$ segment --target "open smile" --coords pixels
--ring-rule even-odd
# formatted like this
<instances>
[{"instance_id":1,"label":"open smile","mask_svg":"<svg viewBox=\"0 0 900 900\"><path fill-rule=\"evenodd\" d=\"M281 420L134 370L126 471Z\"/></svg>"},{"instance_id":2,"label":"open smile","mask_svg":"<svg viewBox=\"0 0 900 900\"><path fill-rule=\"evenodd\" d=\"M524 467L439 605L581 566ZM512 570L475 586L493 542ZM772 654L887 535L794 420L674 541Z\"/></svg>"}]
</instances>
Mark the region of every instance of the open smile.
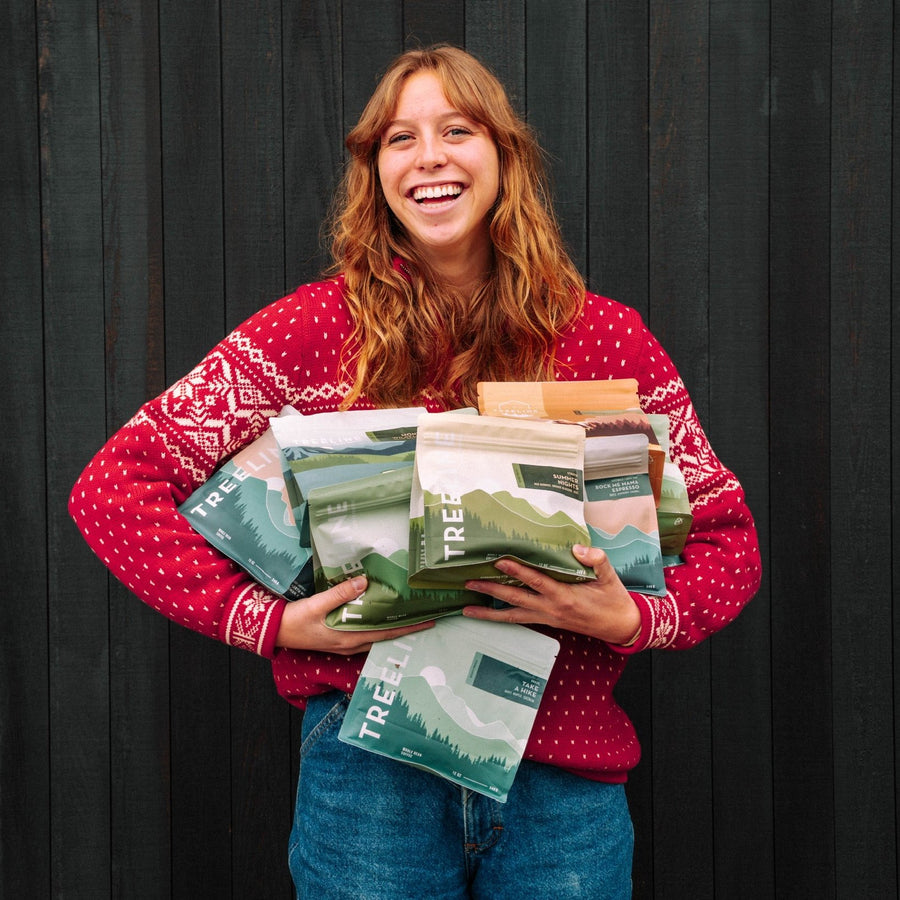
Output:
<instances>
[{"instance_id":1,"label":"open smile","mask_svg":"<svg viewBox=\"0 0 900 900\"><path fill-rule=\"evenodd\" d=\"M461 194L463 190L463 185L459 183L445 183L441 184L416 186L410 190L409 195L419 205L439 202L445 202L449 200L453 200Z\"/></svg>"}]
</instances>

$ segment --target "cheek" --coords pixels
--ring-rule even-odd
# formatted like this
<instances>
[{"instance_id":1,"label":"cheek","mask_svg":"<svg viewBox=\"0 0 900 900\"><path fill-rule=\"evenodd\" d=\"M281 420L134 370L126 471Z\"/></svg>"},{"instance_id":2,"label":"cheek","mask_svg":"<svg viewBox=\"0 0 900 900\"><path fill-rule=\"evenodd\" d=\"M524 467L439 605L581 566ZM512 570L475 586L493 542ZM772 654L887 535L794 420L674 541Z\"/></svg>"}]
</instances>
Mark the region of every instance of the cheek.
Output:
<instances>
[{"instance_id":1,"label":"cheek","mask_svg":"<svg viewBox=\"0 0 900 900\"><path fill-rule=\"evenodd\" d=\"M377 170L377 177L381 195L387 205L392 211L396 212L397 199L396 196L397 183L396 178L393 177L389 166L384 166L379 163Z\"/></svg>"}]
</instances>

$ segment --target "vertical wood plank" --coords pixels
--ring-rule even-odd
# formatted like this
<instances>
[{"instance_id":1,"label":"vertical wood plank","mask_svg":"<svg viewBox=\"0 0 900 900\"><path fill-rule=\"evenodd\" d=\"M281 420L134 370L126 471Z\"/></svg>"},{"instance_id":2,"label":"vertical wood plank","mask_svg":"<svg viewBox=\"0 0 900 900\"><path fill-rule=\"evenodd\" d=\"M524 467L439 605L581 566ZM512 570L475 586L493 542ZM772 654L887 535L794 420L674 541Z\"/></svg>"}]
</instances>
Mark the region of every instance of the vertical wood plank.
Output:
<instances>
[{"instance_id":1,"label":"vertical wood plank","mask_svg":"<svg viewBox=\"0 0 900 900\"><path fill-rule=\"evenodd\" d=\"M161 144L163 175L165 305L166 309L166 385L188 372L225 333L224 288L224 239L221 54L218 4L187 4L174 0L159 0Z\"/></svg>"},{"instance_id":2,"label":"vertical wood plank","mask_svg":"<svg viewBox=\"0 0 900 900\"><path fill-rule=\"evenodd\" d=\"M444 0L405 0L403 7L403 39L405 48L425 47L438 43L448 43L458 46L463 46L465 27L465 3L448 3Z\"/></svg>"},{"instance_id":3,"label":"vertical wood plank","mask_svg":"<svg viewBox=\"0 0 900 900\"><path fill-rule=\"evenodd\" d=\"M756 519L763 547L767 545L768 463L768 282L769 0L735 0L728 4L711 4L710 67L710 409L708 429L715 451L738 475ZM716 897L774 896L774 849L772 843L772 747L769 602L764 590L733 625L711 639L713 785Z\"/></svg>"},{"instance_id":4,"label":"vertical wood plank","mask_svg":"<svg viewBox=\"0 0 900 900\"><path fill-rule=\"evenodd\" d=\"M163 388L162 240L157 11L155 3L100 3L99 12L104 258L104 285L106 316L107 419L110 432L116 429L144 402ZM168 632L165 620L138 602L118 581L110 584L110 673L112 892L119 896L139 896L151 882L169 885L170 849L168 800L169 768Z\"/></svg>"},{"instance_id":5,"label":"vertical wood plank","mask_svg":"<svg viewBox=\"0 0 900 900\"><path fill-rule=\"evenodd\" d=\"M900 239L900 186L896 177L891 186L892 217L891 222L891 336L892 358L890 381L891 448L900 447L900 365L893 365L894 348L900 347ZM897 662L900 658L900 604L894 604L893 620L894 662L892 671L895 774L900 772L900 675ZM891 159L893 173L900 172L900 66L893 64ZM895 545L900 531L900 454L891 451L891 501L892 519L891 539ZM895 19L893 31L892 59L897 60L900 49L900 23ZM900 554L893 553L892 557L891 574L893 585L900 584ZM900 861L900 829L896 830L894 851ZM895 796L895 823L900 815L900 799Z\"/></svg>"},{"instance_id":6,"label":"vertical wood plank","mask_svg":"<svg viewBox=\"0 0 900 900\"><path fill-rule=\"evenodd\" d=\"M224 247L227 329L232 329L284 290L284 218L281 5L279 0L255 0L251 4L229 0L222 5L223 138L224 207L225 211Z\"/></svg>"},{"instance_id":7,"label":"vertical wood plank","mask_svg":"<svg viewBox=\"0 0 900 900\"><path fill-rule=\"evenodd\" d=\"M586 278L591 289L638 309L646 318L648 286L648 78L649 30L648 5L642 0L624 0L587 6L587 162L588 234ZM651 741L652 737L652 654L646 653L630 658L615 695L635 725L644 755L640 765L628 775L627 793L635 834L633 889L635 900L653 896L653 841Z\"/></svg>"},{"instance_id":8,"label":"vertical wood plank","mask_svg":"<svg viewBox=\"0 0 900 900\"><path fill-rule=\"evenodd\" d=\"M831 693L829 546L829 409L830 127L831 6L807 0L771 0L770 237L770 470L772 505L770 514L772 619L772 637L775 885L780 895L801 898L834 897L833 715Z\"/></svg>"},{"instance_id":9,"label":"vertical wood plank","mask_svg":"<svg viewBox=\"0 0 900 900\"><path fill-rule=\"evenodd\" d=\"M479 0L468 0L465 5L465 48L489 67L502 83L516 112L523 117L526 113L525 82L525 0L498 0L492 3L484 3Z\"/></svg>"},{"instance_id":10,"label":"vertical wood plank","mask_svg":"<svg viewBox=\"0 0 900 900\"><path fill-rule=\"evenodd\" d=\"M163 173L163 229L166 332L165 337L166 385L184 374L225 334L224 242L222 168L222 107L219 11L216 4L187 4L171 0L161 0L159 9L161 150ZM171 897L188 900L205 895L228 897L231 891L231 857L230 652L228 648L173 624L170 631Z\"/></svg>"},{"instance_id":11,"label":"vertical wood plank","mask_svg":"<svg viewBox=\"0 0 900 900\"><path fill-rule=\"evenodd\" d=\"M587 199L585 189L587 170L585 107L586 95L585 71L586 67L585 2L569 2L563 10L553 0L533 0L526 7L526 71L528 122L535 128L544 149L549 155L548 178L563 236L576 267L581 271L585 271L587 252Z\"/></svg>"},{"instance_id":12,"label":"vertical wood plank","mask_svg":"<svg viewBox=\"0 0 900 900\"><path fill-rule=\"evenodd\" d=\"M708 6L705 0L693 0L680 4L650 2L650 96L649 103L650 241L649 325L667 349L684 380L703 423L708 412L708 157ZM708 643L686 652L654 655L653 664L653 746L654 885L656 896L713 896L713 865L710 676Z\"/></svg>"},{"instance_id":13,"label":"vertical wood plank","mask_svg":"<svg viewBox=\"0 0 900 900\"><path fill-rule=\"evenodd\" d=\"M348 133L356 123L379 79L392 59L403 50L402 28L403 0L342 0L342 83L344 103L343 134Z\"/></svg>"},{"instance_id":14,"label":"vertical wood plank","mask_svg":"<svg viewBox=\"0 0 900 900\"><path fill-rule=\"evenodd\" d=\"M0 854L0 897L50 896L51 855L48 840L50 818L48 680L48 561L47 554L48 500L46 491L44 366L40 194L40 172L35 45L35 4L4 2L0 4L0 31L4 36L4 52L0 58L0 118L5 132L0 140L0 242L4 259L0 272L0 331L6 349L0 354L0 418L15 435L0 442L0 470L10 474L3 487L3 515L0 521L0 570L6 574L1 600L6 622L0 632Z\"/></svg>"},{"instance_id":15,"label":"vertical wood plank","mask_svg":"<svg viewBox=\"0 0 900 900\"><path fill-rule=\"evenodd\" d=\"M328 0L300 4L286 4L283 9L284 51L284 120L286 285L288 289L317 278L330 260L329 248L319 237L340 175L343 153L341 70L341 23L338 6Z\"/></svg>"},{"instance_id":16,"label":"vertical wood plank","mask_svg":"<svg viewBox=\"0 0 900 900\"><path fill-rule=\"evenodd\" d=\"M867 5L864 16L854 2L835 0L832 11L831 296L831 558L832 637L834 718L839 724L834 733L836 896L897 896L897 889L893 704L889 691L876 688L891 683L893 659L892 620L893 594L891 572L878 562L892 558L890 499L885 489L884 414L891 401L886 374L890 369L891 107L893 5L885 0Z\"/></svg>"},{"instance_id":17,"label":"vertical wood plank","mask_svg":"<svg viewBox=\"0 0 900 900\"><path fill-rule=\"evenodd\" d=\"M690 0L677 6L653 0L650 6L649 164L650 180L650 274L649 325L670 354L683 377L702 421L706 422L708 354L708 99L708 0Z\"/></svg>"},{"instance_id":18,"label":"vertical wood plank","mask_svg":"<svg viewBox=\"0 0 900 900\"><path fill-rule=\"evenodd\" d=\"M51 888L54 897L78 893L104 897L110 889L110 803L109 650L107 576L65 514L65 500L82 466L103 442L106 430L104 357L103 256L100 145L100 121L97 70L98 47L96 9L92 4L61 5L37 2L38 23L43 254L46 383L49 610L48 634L51 647L49 678L51 820L50 824Z\"/></svg>"},{"instance_id":19,"label":"vertical wood plank","mask_svg":"<svg viewBox=\"0 0 900 900\"><path fill-rule=\"evenodd\" d=\"M616 3L588 4L587 105L587 144L588 238L586 278L593 289L639 310L646 318L648 285L648 98L649 32L648 5L640 0L621 0Z\"/></svg>"}]
</instances>

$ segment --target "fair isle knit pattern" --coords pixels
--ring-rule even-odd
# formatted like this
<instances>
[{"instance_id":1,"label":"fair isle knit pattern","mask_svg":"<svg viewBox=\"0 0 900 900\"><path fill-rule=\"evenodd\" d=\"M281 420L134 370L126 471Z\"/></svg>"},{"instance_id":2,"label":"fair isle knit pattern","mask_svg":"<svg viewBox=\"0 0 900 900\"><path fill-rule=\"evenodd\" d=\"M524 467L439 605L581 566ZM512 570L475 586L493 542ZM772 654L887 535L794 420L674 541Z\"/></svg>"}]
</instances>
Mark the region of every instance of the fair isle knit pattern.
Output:
<instances>
[{"instance_id":1,"label":"fair isle knit pattern","mask_svg":"<svg viewBox=\"0 0 900 900\"><path fill-rule=\"evenodd\" d=\"M108 568L144 601L174 621L219 640L270 658L278 692L301 709L311 694L332 689L352 692L364 658L276 648L275 641L285 601L267 592L192 530L176 507L235 451L258 436L286 403L307 414L334 410L350 387L341 367L342 349L352 331L339 279L306 285L257 313L215 348L193 371L144 407L108 441L78 479L70 499L70 511L87 541ZM688 648L732 621L759 586L760 568L756 533L739 484L713 453L673 363L633 309L588 293L583 314L558 345L558 377L564 381L636 377L644 410L670 416L672 455L684 473L695 517L681 566L666 569L668 593L662 598L633 593L642 615L641 637L627 649L566 631L550 631L561 643L561 649L525 755L597 780L623 781L641 753L631 722L612 696L628 655L649 648ZM429 395L414 401L434 412L442 408Z\"/></svg>"}]
</instances>

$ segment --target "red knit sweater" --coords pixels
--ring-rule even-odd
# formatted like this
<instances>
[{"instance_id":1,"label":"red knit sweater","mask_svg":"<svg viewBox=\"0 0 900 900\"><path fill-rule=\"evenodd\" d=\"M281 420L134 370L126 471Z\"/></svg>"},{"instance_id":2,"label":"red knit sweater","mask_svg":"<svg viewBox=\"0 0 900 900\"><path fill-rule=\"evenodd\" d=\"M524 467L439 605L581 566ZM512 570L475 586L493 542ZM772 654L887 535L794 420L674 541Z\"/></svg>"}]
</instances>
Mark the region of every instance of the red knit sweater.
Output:
<instances>
[{"instance_id":1,"label":"red knit sweater","mask_svg":"<svg viewBox=\"0 0 900 900\"><path fill-rule=\"evenodd\" d=\"M352 692L364 658L276 648L275 638L286 601L266 591L195 532L175 508L231 454L266 430L269 420L287 403L308 414L334 410L350 386L339 378L340 349L353 329L342 299L342 279L307 285L258 312L216 347L194 370L144 407L106 443L81 475L70 497L70 511L85 538L107 567L144 601L174 621L209 636L271 658L278 692L301 709L307 696L330 689ZM562 647L527 747L527 758L553 764L597 780L624 781L641 752L633 726L612 695L628 654L650 648L687 648L732 621L759 586L760 562L755 528L738 481L715 457L673 363L634 310L589 293L582 316L558 347L559 378L572 381L636 377L644 410L670 416L670 452L685 476L695 518L680 566L666 569L667 597L633 593L643 616L640 639L626 650L571 632L555 632ZM426 397L413 402L435 412L441 408Z\"/></svg>"}]
</instances>

